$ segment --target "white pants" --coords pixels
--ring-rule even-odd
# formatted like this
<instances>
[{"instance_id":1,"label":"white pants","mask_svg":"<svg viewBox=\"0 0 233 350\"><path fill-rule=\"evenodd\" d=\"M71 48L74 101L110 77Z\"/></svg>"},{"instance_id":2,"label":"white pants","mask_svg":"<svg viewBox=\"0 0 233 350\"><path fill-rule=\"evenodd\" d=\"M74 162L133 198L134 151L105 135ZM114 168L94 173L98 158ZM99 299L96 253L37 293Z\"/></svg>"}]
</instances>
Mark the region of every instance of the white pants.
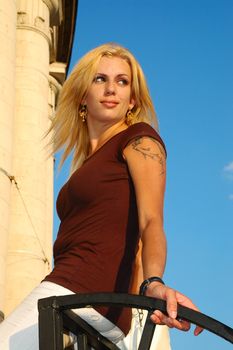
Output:
<instances>
[{"instance_id":1,"label":"white pants","mask_svg":"<svg viewBox=\"0 0 233 350\"><path fill-rule=\"evenodd\" d=\"M147 315L147 311L143 310L143 317L140 323L139 318L139 314L137 309L133 309L132 312L132 320L130 332L128 334L122 341L126 349L131 350L139 349L138 348L142 334ZM150 348L150 350L171 350L170 339L168 328L167 326L163 326L157 325L153 336Z\"/></svg>"},{"instance_id":2,"label":"white pants","mask_svg":"<svg viewBox=\"0 0 233 350\"><path fill-rule=\"evenodd\" d=\"M74 294L73 292L57 284L49 282L42 282L39 286L34 289L24 300L0 325L0 350L39 350L38 331L38 314L37 303L38 299L56 295L56 296L63 295ZM120 349L125 350L124 342L120 341L124 338L123 332L116 326L92 308L84 308L73 310L76 313L107 338L118 345Z\"/></svg>"},{"instance_id":3,"label":"white pants","mask_svg":"<svg viewBox=\"0 0 233 350\"><path fill-rule=\"evenodd\" d=\"M38 314L37 303L38 299L56 295L56 296L63 295L74 294L73 292L59 285L49 282L42 282L39 286L34 289L25 299L0 325L0 350L39 350L38 331ZM106 337L116 344L121 350L133 350L137 349L141 336L143 328L139 321L137 310L133 309L132 327L129 333L124 339L124 334L120 329L92 308L83 308L81 309L72 310L76 313ZM156 328L151 346L151 350L170 350L169 334L166 326L156 326ZM143 324L145 320L146 313L144 313L144 317Z\"/></svg>"}]
</instances>

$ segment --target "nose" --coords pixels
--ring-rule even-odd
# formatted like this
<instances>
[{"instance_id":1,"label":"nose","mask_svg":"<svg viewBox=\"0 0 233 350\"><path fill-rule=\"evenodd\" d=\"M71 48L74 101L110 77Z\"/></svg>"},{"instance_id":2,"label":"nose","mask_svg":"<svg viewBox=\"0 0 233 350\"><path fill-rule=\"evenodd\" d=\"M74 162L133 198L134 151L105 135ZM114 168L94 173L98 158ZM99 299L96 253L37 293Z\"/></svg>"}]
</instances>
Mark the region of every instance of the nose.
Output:
<instances>
[{"instance_id":1,"label":"nose","mask_svg":"<svg viewBox=\"0 0 233 350\"><path fill-rule=\"evenodd\" d=\"M105 86L105 94L108 95L115 95L115 86L114 82L108 81Z\"/></svg>"}]
</instances>

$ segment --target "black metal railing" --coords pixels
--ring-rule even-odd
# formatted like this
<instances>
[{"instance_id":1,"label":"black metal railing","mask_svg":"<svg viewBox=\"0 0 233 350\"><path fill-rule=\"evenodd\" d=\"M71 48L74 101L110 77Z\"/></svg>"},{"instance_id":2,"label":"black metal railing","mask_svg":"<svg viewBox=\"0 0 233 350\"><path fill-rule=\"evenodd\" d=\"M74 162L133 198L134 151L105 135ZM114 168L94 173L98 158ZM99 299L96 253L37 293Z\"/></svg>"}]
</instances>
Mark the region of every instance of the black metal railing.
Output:
<instances>
[{"instance_id":1,"label":"black metal railing","mask_svg":"<svg viewBox=\"0 0 233 350\"><path fill-rule=\"evenodd\" d=\"M63 350L63 334L64 330L70 331L77 336L78 346L78 350L88 350L92 348L99 350L120 350L117 346L103 336L96 330L72 311L70 310L92 306L109 306L137 308L147 310L148 314L143 331L138 350L149 350L155 328L155 324L150 321L150 314L155 310L159 310L166 313L166 302L163 300L142 296L127 294L101 293L95 293L91 294L77 294L62 296L54 296L38 300L39 318L39 350ZM203 328L225 339L233 344L233 329L226 325L206 315L183 306L178 305L178 313L177 317L186 320Z\"/></svg>"}]
</instances>

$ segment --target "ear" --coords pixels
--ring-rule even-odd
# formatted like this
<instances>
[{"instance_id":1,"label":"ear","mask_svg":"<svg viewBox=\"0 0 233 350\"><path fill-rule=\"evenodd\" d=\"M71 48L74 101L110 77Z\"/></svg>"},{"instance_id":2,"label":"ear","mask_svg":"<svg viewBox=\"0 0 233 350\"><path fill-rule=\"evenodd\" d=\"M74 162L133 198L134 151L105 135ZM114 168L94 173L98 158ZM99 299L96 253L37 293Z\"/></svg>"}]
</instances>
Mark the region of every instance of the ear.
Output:
<instances>
[{"instance_id":1,"label":"ear","mask_svg":"<svg viewBox=\"0 0 233 350\"><path fill-rule=\"evenodd\" d=\"M132 110L136 103L136 101L132 98L131 98L129 106L129 110Z\"/></svg>"},{"instance_id":2,"label":"ear","mask_svg":"<svg viewBox=\"0 0 233 350\"><path fill-rule=\"evenodd\" d=\"M80 106L81 105L86 105L86 95L84 94L81 100Z\"/></svg>"}]
</instances>

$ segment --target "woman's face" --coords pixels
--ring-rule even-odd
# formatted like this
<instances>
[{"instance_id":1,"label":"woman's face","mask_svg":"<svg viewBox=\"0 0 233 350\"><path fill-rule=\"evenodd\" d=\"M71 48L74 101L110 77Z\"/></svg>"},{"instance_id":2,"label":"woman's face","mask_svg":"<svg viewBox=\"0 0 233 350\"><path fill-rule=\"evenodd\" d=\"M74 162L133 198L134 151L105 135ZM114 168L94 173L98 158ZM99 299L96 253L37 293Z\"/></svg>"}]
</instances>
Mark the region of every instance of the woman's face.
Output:
<instances>
[{"instance_id":1,"label":"woman's face","mask_svg":"<svg viewBox=\"0 0 233 350\"><path fill-rule=\"evenodd\" d=\"M110 122L111 124L125 119L126 114L128 110L133 108L134 104L134 100L131 97L131 70L127 61L117 57L111 57L104 56L101 59L97 68L97 72L91 86L88 91L87 95L84 102L87 106L88 114L87 119L88 123L97 121L102 122Z\"/></svg>"}]
</instances>

